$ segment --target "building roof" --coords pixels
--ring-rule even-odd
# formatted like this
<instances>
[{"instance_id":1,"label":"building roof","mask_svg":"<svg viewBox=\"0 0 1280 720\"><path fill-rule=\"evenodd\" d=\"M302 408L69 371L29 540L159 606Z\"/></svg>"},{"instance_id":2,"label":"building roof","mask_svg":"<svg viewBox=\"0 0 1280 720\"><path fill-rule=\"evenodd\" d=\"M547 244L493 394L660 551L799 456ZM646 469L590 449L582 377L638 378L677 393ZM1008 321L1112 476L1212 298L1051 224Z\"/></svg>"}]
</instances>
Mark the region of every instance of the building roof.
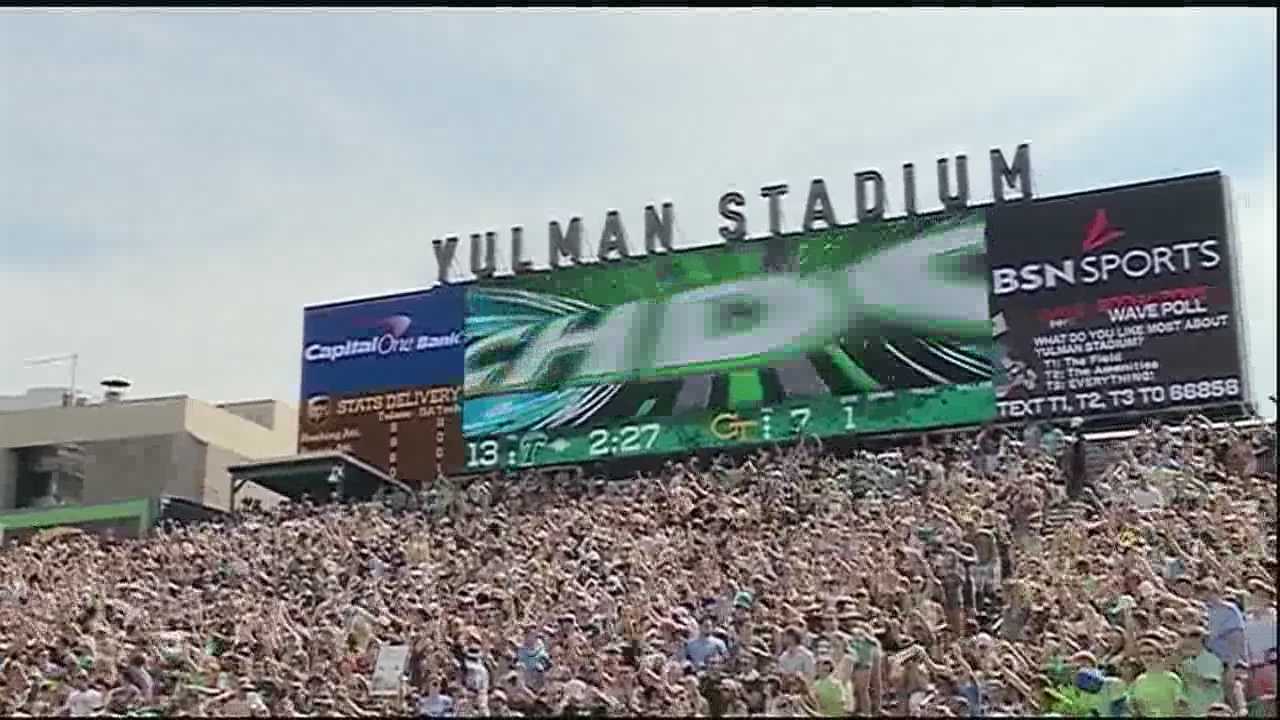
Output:
<instances>
[{"instance_id":1,"label":"building roof","mask_svg":"<svg viewBox=\"0 0 1280 720\"><path fill-rule=\"evenodd\" d=\"M30 447L68 443L81 443L180 433L188 433L206 443L229 450L242 457L261 458L277 456L296 448L296 428L283 425L271 428L232 412L183 395L141 398L69 407L45 407L0 413L0 449ZM290 407L281 404L280 417L297 416Z\"/></svg>"},{"instance_id":2,"label":"building roof","mask_svg":"<svg viewBox=\"0 0 1280 720\"><path fill-rule=\"evenodd\" d=\"M15 510L0 514L0 530L9 529L51 527L89 522L130 518L142 518L149 523L150 505L146 498L114 502L89 505L75 505Z\"/></svg>"},{"instance_id":3,"label":"building roof","mask_svg":"<svg viewBox=\"0 0 1280 720\"><path fill-rule=\"evenodd\" d=\"M68 505L43 508L28 508L0 513L0 536L17 531L29 531L59 527L73 527L81 524L108 521L136 521L139 532L146 533L157 520L169 520L181 522L198 522L222 519L228 516L228 512L188 499L166 495L155 498L137 498L112 502L83 505Z\"/></svg>"},{"instance_id":4,"label":"building roof","mask_svg":"<svg viewBox=\"0 0 1280 720\"><path fill-rule=\"evenodd\" d=\"M169 520L181 522L197 522L217 520L230 516L227 511L189 499L170 495L164 495L159 498L158 508L160 520Z\"/></svg>"}]
</instances>

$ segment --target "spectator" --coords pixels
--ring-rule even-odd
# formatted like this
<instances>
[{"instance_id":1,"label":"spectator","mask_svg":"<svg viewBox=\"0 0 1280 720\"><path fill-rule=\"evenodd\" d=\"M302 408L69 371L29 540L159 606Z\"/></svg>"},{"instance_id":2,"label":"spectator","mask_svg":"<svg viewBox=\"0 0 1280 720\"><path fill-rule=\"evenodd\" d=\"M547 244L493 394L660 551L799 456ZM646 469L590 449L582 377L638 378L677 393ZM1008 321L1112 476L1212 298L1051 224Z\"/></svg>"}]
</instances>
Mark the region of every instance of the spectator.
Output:
<instances>
[{"instance_id":1,"label":"spectator","mask_svg":"<svg viewBox=\"0 0 1280 720\"><path fill-rule=\"evenodd\" d=\"M793 626L786 629L783 634L784 649L778 658L778 667L781 673L801 678L807 682L812 682L816 676L816 664L814 654L803 644L805 632L800 626Z\"/></svg>"},{"instance_id":2,"label":"spectator","mask_svg":"<svg viewBox=\"0 0 1280 720\"><path fill-rule=\"evenodd\" d=\"M714 631L714 617L706 616L701 620L698 634L686 642L684 648L683 659L690 663L696 671L705 670L710 662L724 660L729 652L723 639L717 636Z\"/></svg>"},{"instance_id":3,"label":"spectator","mask_svg":"<svg viewBox=\"0 0 1280 720\"><path fill-rule=\"evenodd\" d=\"M1243 703L1237 691L1237 668L1248 664L1248 660L1243 613L1238 606L1223 599L1221 591L1212 579L1202 579L1195 586L1196 594L1206 607L1208 625L1205 645L1224 665L1222 680L1229 706L1236 711L1243 709Z\"/></svg>"},{"instance_id":4,"label":"spectator","mask_svg":"<svg viewBox=\"0 0 1280 720\"><path fill-rule=\"evenodd\" d=\"M1182 714L1181 710L1187 708L1187 699L1181 678L1169 669L1166 650L1158 639L1143 638L1138 647L1139 659L1145 669L1133 682L1130 694L1131 709L1140 717L1174 717Z\"/></svg>"},{"instance_id":5,"label":"spectator","mask_svg":"<svg viewBox=\"0 0 1280 720\"><path fill-rule=\"evenodd\" d=\"M837 456L808 447L758 453L739 467L721 460L706 470L691 461L596 492L586 479L548 484L493 476L475 487L445 479L423 505L399 509L377 502L333 507L302 503L243 513L235 524L163 528L146 540L109 542L81 533L0 547L0 715L406 715L441 717L488 714L796 715L1088 714L1211 715L1243 711L1274 716L1276 491L1235 448L1264 436L1216 429L1197 420L1178 430L1151 425L1113 449L1079 504L1066 502L1070 466L987 428L978 439L957 434L914 450ZM408 648L407 692L387 695L371 692L379 655L392 645Z\"/></svg>"},{"instance_id":6,"label":"spectator","mask_svg":"<svg viewBox=\"0 0 1280 720\"><path fill-rule=\"evenodd\" d=\"M546 674L551 668L551 658L538 630L530 625L526 630L524 639L517 652L517 661L520 667L521 674L520 679L527 686L534 689L541 689L545 683Z\"/></svg>"}]
</instances>

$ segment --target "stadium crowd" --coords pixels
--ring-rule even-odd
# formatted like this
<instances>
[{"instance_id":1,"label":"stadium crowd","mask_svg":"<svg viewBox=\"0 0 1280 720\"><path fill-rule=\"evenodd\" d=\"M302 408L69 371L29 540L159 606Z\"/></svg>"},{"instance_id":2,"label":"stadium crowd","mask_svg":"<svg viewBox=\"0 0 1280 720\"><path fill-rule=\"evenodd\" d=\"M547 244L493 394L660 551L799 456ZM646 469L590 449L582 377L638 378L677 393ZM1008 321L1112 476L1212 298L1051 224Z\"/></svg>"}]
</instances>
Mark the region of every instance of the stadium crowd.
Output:
<instances>
[{"instance_id":1,"label":"stadium crowd","mask_svg":"<svg viewBox=\"0 0 1280 720\"><path fill-rule=\"evenodd\" d=\"M515 482L494 478L427 498L419 506L289 504L215 524L166 528L143 540L108 540L77 533L0 549L0 716L283 716L668 715L733 716L860 715L1275 716L1276 486L1254 463L1254 443L1275 444L1271 427L1257 436L1195 420L1180 428L1151 426L1119 446L1086 482L1080 447L1056 431L935 438L912 448L838 456L809 444L730 462L672 464L659 476L620 482Z\"/></svg>"}]
</instances>

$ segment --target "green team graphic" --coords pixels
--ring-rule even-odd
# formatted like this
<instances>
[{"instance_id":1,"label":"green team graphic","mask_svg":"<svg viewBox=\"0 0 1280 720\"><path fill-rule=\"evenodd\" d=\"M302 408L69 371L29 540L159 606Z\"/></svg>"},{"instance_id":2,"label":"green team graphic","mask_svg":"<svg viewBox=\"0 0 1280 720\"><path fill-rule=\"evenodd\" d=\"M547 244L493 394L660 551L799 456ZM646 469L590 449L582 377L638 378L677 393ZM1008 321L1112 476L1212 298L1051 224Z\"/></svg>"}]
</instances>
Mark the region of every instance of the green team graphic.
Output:
<instances>
[{"instance_id":1,"label":"green team graphic","mask_svg":"<svg viewBox=\"0 0 1280 720\"><path fill-rule=\"evenodd\" d=\"M800 435L832 436L854 432L876 433L985 422L994 416L983 215L976 211L963 216L909 218L652 257L495 280L469 287L464 414L468 470L568 462L796 439Z\"/></svg>"}]
</instances>

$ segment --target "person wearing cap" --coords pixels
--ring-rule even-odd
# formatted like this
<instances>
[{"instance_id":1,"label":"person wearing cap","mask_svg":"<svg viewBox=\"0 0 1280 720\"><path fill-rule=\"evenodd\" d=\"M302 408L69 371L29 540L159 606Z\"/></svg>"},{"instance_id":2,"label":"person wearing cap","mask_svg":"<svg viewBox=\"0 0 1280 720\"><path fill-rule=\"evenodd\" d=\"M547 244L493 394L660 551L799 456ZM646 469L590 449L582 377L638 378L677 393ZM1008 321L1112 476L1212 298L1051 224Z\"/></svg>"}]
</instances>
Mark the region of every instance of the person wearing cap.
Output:
<instances>
[{"instance_id":1,"label":"person wearing cap","mask_svg":"<svg viewBox=\"0 0 1280 720\"><path fill-rule=\"evenodd\" d=\"M1096 661L1091 657L1085 658L1086 652L1071 658L1073 664L1081 665L1074 678L1074 687L1087 695L1090 715L1102 717L1119 717L1125 715L1127 699L1126 695L1127 685L1123 680L1117 677L1108 676L1104 671L1096 667Z\"/></svg>"},{"instance_id":2,"label":"person wearing cap","mask_svg":"<svg viewBox=\"0 0 1280 720\"><path fill-rule=\"evenodd\" d=\"M1182 640L1179 650L1180 659L1176 668L1177 673L1183 681L1187 703L1186 707L1188 714L1196 716L1205 716L1212 705L1226 701L1223 686L1224 665L1204 644L1206 632L1203 627L1187 627L1182 629Z\"/></svg>"},{"instance_id":3,"label":"person wearing cap","mask_svg":"<svg viewBox=\"0 0 1280 720\"><path fill-rule=\"evenodd\" d=\"M1138 644L1138 658L1144 670L1132 683L1130 690L1130 706L1133 711L1143 717L1173 717L1183 714L1187 699L1182 679L1169 669L1166 649L1156 640L1144 637Z\"/></svg>"}]
</instances>

